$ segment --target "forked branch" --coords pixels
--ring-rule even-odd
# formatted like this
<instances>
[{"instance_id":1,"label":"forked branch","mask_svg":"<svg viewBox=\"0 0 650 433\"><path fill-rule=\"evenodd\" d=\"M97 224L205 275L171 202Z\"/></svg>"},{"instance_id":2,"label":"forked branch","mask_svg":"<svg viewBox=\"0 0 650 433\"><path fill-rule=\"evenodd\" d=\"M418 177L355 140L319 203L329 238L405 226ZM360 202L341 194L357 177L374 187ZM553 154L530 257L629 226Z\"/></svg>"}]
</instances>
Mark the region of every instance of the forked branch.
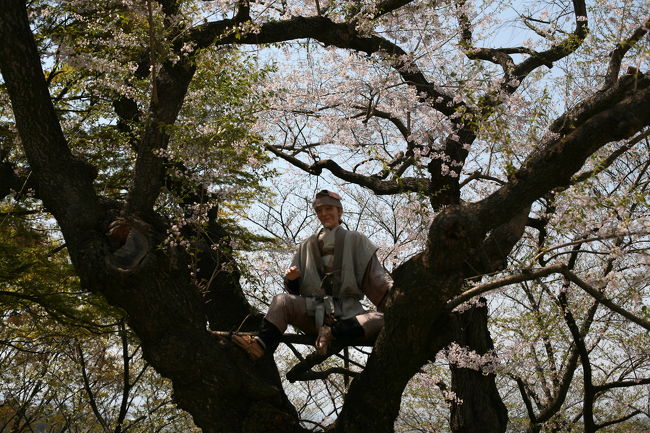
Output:
<instances>
[{"instance_id":1,"label":"forked branch","mask_svg":"<svg viewBox=\"0 0 650 433\"><path fill-rule=\"evenodd\" d=\"M647 19L643 25L635 30L631 36L619 43L611 53L608 69L605 79L604 87L612 85L617 79L619 74L622 61L625 55L641 38L647 34L650 28L650 19Z\"/></svg>"},{"instance_id":2,"label":"forked branch","mask_svg":"<svg viewBox=\"0 0 650 433\"><path fill-rule=\"evenodd\" d=\"M344 169L334 161L329 159L316 161L311 164L306 163L295 157L281 152L276 146L268 145L266 147L270 152L308 173L315 175L320 175L325 168L338 178L367 188L378 195L399 194L397 193L427 191L429 187L429 182L427 179L407 177L396 180L382 180L380 175L374 176L369 176L363 175Z\"/></svg>"}]
</instances>

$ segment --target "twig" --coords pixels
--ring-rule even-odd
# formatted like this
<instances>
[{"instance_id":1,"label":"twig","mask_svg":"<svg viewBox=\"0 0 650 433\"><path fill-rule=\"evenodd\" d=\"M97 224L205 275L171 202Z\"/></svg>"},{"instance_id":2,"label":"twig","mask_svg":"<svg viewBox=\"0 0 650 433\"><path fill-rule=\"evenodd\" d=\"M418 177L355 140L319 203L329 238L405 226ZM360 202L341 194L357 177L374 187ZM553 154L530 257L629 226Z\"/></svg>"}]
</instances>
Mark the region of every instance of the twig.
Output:
<instances>
[{"instance_id":1,"label":"twig","mask_svg":"<svg viewBox=\"0 0 650 433\"><path fill-rule=\"evenodd\" d=\"M461 304L476 296L501 287L525 281L528 281L547 276L554 273L560 273L565 266L562 264L558 264L535 270L522 270L522 273L506 277L493 281L475 286L475 287L464 292L459 296L447 302L444 308L449 312Z\"/></svg>"},{"instance_id":2,"label":"twig","mask_svg":"<svg viewBox=\"0 0 650 433\"><path fill-rule=\"evenodd\" d=\"M568 269L562 269L561 273L569 280L577 285L601 303L631 321L648 330L650 330L650 322L634 315L621 307L615 304L604 296L603 293L597 290L593 287L585 282Z\"/></svg>"}]
</instances>

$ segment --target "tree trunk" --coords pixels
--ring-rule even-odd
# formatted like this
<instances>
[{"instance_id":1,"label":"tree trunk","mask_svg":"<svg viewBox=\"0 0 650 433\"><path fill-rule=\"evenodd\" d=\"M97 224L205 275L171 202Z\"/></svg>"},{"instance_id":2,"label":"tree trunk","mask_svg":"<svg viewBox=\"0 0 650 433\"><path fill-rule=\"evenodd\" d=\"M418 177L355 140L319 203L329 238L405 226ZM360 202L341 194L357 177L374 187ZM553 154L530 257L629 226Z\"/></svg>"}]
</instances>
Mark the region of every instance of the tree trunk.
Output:
<instances>
[{"instance_id":1,"label":"tree trunk","mask_svg":"<svg viewBox=\"0 0 650 433\"><path fill-rule=\"evenodd\" d=\"M159 373L172 380L177 404L192 414L196 423L206 432L302 432L297 415L281 389L279 377L270 357L254 364L239 350L206 332L208 314L214 327L231 327L251 311L241 293L236 270L218 278L206 297L193 285L187 267L189 259L181 250L157 248L165 231L164 222L157 225L152 209L163 181L164 166L154 149L164 148L167 138L163 130L150 130L139 144L136 177L127 208L153 226L148 236L151 246L141 264L126 273L110 266L111 249L104 232L120 209L100 199L93 188L93 173L70 153L49 95L23 0L5 0L0 8L0 67L11 101L21 142L34 175L39 196L60 225L72 260L84 288L103 294L111 304L125 310L129 323L142 342L145 357ZM405 386L426 362L451 342L455 328L444 305L463 291L469 263L476 268L475 251L491 247L486 241L500 227L555 187L571 185L573 175L584 165L585 160L605 144L628 137L650 124L650 77L633 73L591 96L556 120L545 138L499 190L477 203L449 205L431 223L426 250L394 271L395 286L386 304L386 323L363 372L353 381L337 424L339 432L392 432ZM371 54L381 49L384 41L377 37L359 37L351 24L335 23L324 17L295 18L286 23L270 22L260 31L241 37L240 43L262 43L312 36L322 28L321 42ZM506 420L492 379L455 371L453 386L467 403L452 412L455 431L471 431L472 415L477 429L486 424L502 431ZM194 71L190 63L168 64L155 84L164 98L152 107L153 129L173 124ZM478 350L490 346L485 326L466 326L459 338ZM378 188L379 180L353 173L352 181L384 193L419 190L425 181L416 180L409 190ZM404 73L405 82L420 81L423 94L436 89L416 76ZM195 35L200 47L213 44L217 34ZM459 111L444 101L435 108L448 115ZM242 35L233 31L219 43L231 43ZM490 396L488 403L475 398L483 393ZM480 262L490 262L493 256L486 253ZM227 28L232 22L224 20L217 28ZM211 269L224 263L219 259ZM440 185L430 189L432 196ZM205 299L212 304L206 310Z\"/></svg>"},{"instance_id":2,"label":"tree trunk","mask_svg":"<svg viewBox=\"0 0 650 433\"><path fill-rule=\"evenodd\" d=\"M476 370L451 366L452 382L452 390L458 400L452 402L450 422L451 429L455 433L501 433L506 431L508 417L507 410L498 392L495 382L496 375L492 373L486 374ZM487 326L487 305L474 307L461 313L454 313L450 324L453 330L454 341L462 347L475 351L478 355L483 355L494 348Z\"/></svg>"},{"instance_id":3,"label":"tree trunk","mask_svg":"<svg viewBox=\"0 0 650 433\"><path fill-rule=\"evenodd\" d=\"M0 67L11 101L22 145L34 174L39 195L60 226L72 261L85 289L100 293L114 306L121 308L125 313L129 324L141 341L145 359L162 375L172 380L176 404L192 414L195 423L207 433L256 432L302 432L296 411L284 394L274 362L270 357L255 364L229 342L222 342L207 332L206 310L203 297L190 278L188 255L181 250L158 248L165 236L166 222L157 219L153 212L144 212L148 221L139 229L149 246L142 261L132 269L121 270L111 264L114 251L105 235L109 224L121 210L116 204L100 200L93 189L93 173L70 153L51 101L27 18L24 1L19 0L4 1L0 13ZM223 291L222 295L214 298L225 311L251 311L241 293L241 289L237 286ZM222 323L232 323L243 318L230 317Z\"/></svg>"},{"instance_id":4,"label":"tree trunk","mask_svg":"<svg viewBox=\"0 0 650 433\"><path fill-rule=\"evenodd\" d=\"M183 252L152 249L138 267L131 272L124 272L105 265L102 284L97 276L80 275L85 283L93 279L92 289L103 294L112 305L119 306L125 311L129 325L140 338L145 359L163 376L172 380L174 399L178 406L192 414L195 423L207 433L236 432L302 432L296 411L283 392L279 375L272 358L266 358L254 363L240 350L227 341L222 341L206 331L206 311L204 297L190 279L187 269L190 260ZM224 295L219 297L220 307L229 310L250 310L249 306L241 304L243 297ZM101 269L100 257L93 257L91 252L86 251L86 256L93 261L95 269ZM85 251L84 246L68 245L69 249ZM161 236L154 235L151 244L159 244ZM231 287L230 294L237 292Z\"/></svg>"}]
</instances>

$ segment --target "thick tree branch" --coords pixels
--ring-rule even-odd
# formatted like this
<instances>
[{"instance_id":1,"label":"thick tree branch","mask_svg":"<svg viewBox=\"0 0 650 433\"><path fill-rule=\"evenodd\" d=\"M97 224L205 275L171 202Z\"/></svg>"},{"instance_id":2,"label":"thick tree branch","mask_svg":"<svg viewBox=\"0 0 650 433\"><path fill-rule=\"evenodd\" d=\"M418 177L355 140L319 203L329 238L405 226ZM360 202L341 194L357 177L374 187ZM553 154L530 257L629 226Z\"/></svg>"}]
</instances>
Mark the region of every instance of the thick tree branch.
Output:
<instances>
[{"instance_id":1,"label":"thick tree branch","mask_svg":"<svg viewBox=\"0 0 650 433\"><path fill-rule=\"evenodd\" d=\"M647 34L650 28L650 20L648 18L642 26L635 30L631 36L619 43L610 55L610 60L605 78L604 87L607 87L615 83L618 78L622 61L625 55L641 38Z\"/></svg>"},{"instance_id":2,"label":"thick tree branch","mask_svg":"<svg viewBox=\"0 0 650 433\"><path fill-rule=\"evenodd\" d=\"M521 77L520 80L539 67L545 65L549 68L553 66L553 63L569 55L577 50L581 45L588 33L587 9L584 0L573 0L574 12L576 25L574 31L558 44L543 52L537 53L525 60L515 67L512 75L516 77Z\"/></svg>"},{"instance_id":3,"label":"thick tree branch","mask_svg":"<svg viewBox=\"0 0 650 433\"><path fill-rule=\"evenodd\" d=\"M498 49L478 48L473 46L472 37L472 25L467 14L463 10L466 4L466 0L459 0L456 2L459 25L461 29L461 47L469 59L476 60L485 60L500 65L506 78L506 82L511 79L511 74L515 65L513 60L509 54L522 53L522 50L504 49ZM526 50L525 53L530 53L530 50Z\"/></svg>"},{"instance_id":4,"label":"thick tree branch","mask_svg":"<svg viewBox=\"0 0 650 433\"><path fill-rule=\"evenodd\" d=\"M160 4L165 15L169 17L177 13L178 13L179 3L181 3L177 0L152 0L150 1L155 1Z\"/></svg>"},{"instance_id":5,"label":"thick tree branch","mask_svg":"<svg viewBox=\"0 0 650 433\"><path fill-rule=\"evenodd\" d=\"M594 389L597 393L606 391L610 389L635 386L644 385L650 384L650 378L642 378L644 379L632 380L628 380L612 382L594 386Z\"/></svg>"},{"instance_id":6,"label":"thick tree branch","mask_svg":"<svg viewBox=\"0 0 650 433\"><path fill-rule=\"evenodd\" d=\"M525 406L530 420L533 424L537 422L537 419L530 398L527 393L525 384L520 378L516 378L517 385L521 396Z\"/></svg>"},{"instance_id":7,"label":"thick tree branch","mask_svg":"<svg viewBox=\"0 0 650 433\"><path fill-rule=\"evenodd\" d=\"M373 19L375 19L392 12L412 2L414 0L383 0L377 5L376 9L377 13L373 14ZM431 3L431 7L435 6Z\"/></svg>"},{"instance_id":8,"label":"thick tree branch","mask_svg":"<svg viewBox=\"0 0 650 433\"><path fill-rule=\"evenodd\" d=\"M508 257L514 247L521 238L527 225L530 208L526 207L516 214L506 223L501 225L490 232L490 233L477 247L473 248L465 263L466 264L465 277L468 279L478 280L482 275L495 273L506 268L508 263Z\"/></svg>"},{"instance_id":9,"label":"thick tree branch","mask_svg":"<svg viewBox=\"0 0 650 433\"><path fill-rule=\"evenodd\" d=\"M24 1L10 0L3 3L0 13L0 38L3 42L0 46L0 67L11 101L21 141L34 173L39 194L50 211L55 215L65 234L71 235L70 225L74 224L92 230L97 221L98 203L92 185L92 175L80 162L73 157L68 147L52 104L35 43L29 25Z\"/></svg>"},{"instance_id":10,"label":"thick tree branch","mask_svg":"<svg viewBox=\"0 0 650 433\"><path fill-rule=\"evenodd\" d=\"M331 160L323 160L317 161L310 165L301 161L296 157L283 153L276 146L268 145L265 147L272 153L308 173L315 175L320 175L325 168L338 178L367 188L379 195L384 195L401 193L406 192L416 192L427 191L429 187L429 183L426 179L418 178L402 178L398 180L382 180L377 176L367 176L352 172L344 169L335 162Z\"/></svg>"},{"instance_id":11,"label":"thick tree branch","mask_svg":"<svg viewBox=\"0 0 650 433\"><path fill-rule=\"evenodd\" d=\"M606 159L596 167L590 170L579 173L574 176L570 182L573 184L579 183L596 175L607 169L609 167L622 155L642 140L648 138L650 135L650 129L649 129L639 134L623 145L619 147L609 155L608 155Z\"/></svg>"},{"instance_id":12,"label":"thick tree branch","mask_svg":"<svg viewBox=\"0 0 650 433\"><path fill-rule=\"evenodd\" d=\"M201 48L214 44L218 45L235 44L259 44L283 42L298 39L314 39L328 46L335 46L339 48L349 49L367 54L384 53L389 57L392 65L406 83L413 86L423 99L429 99L432 106L443 114L450 115L457 111L461 106L468 110L463 104L458 104L448 95L427 80L422 71L418 69L415 63L402 48L384 38L374 35L361 35L356 29L354 23L336 23L328 18L320 16L311 17L297 17L282 21L269 22L259 25L255 32L236 32L232 30L239 23L235 20L224 20L205 24L192 30L189 38Z\"/></svg>"},{"instance_id":13,"label":"thick tree branch","mask_svg":"<svg viewBox=\"0 0 650 433\"><path fill-rule=\"evenodd\" d=\"M165 161L157 152L166 149L170 138L167 128L175 122L185 97L190 81L194 74L195 68L187 58L174 64L168 63L164 64L156 78L154 87L157 91L157 98L152 99L143 139L137 145L137 157L135 167L134 184L129 192L128 203L129 213L135 213L143 215L151 214L154 205L164 181Z\"/></svg>"},{"instance_id":14,"label":"thick tree branch","mask_svg":"<svg viewBox=\"0 0 650 433\"><path fill-rule=\"evenodd\" d=\"M459 188L463 188L466 185L475 180L488 180L496 183L500 185L504 185L505 183L504 181L498 178L492 176L484 175L479 170L473 173L469 176L459 183Z\"/></svg>"},{"instance_id":15,"label":"thick tree branch","mask_svg":"<svg viewBox=\"0 0 650 433\"><path fill-rule=\"evenodd\" d=\"M650 378L643 378L645 379L625 380L621 380L614 382L605 383L601 385L594 385L594 391L599 392L608 391L606 390L617 388L626 388L630 386L646 385L650 384Z\"/></svg>"},{"instance_id":16,"label":"thick tree branch","mask_svg":"<svg viewBox=\"0 0 650 433\"><path fill-rule=\"evenodd\" d=\"M534 280L556 273L561 273L564 267L562 263L535 270L522 269L520 274L506 277L475 286L464 292L459 296L447 302L445 308L450 311L465 302L475 297L488 292L505 286L522 282Z\"/></svg>"},{"instance_id":17,"label":"thick tree branch","mask_svg":"<svg viewBox=\"0 0 650 433\"><path fill-rule=\"evenodd\" d=\"M572 177L583 165L587 158L604 145L610 142L624 139L650 124L650 78L645 76L624 76L612 88L597 93L556 120L550 128L551 134L541 146L539 151L533 153L511 177L508 183L490 196L473 206L477 207L480 221L493 225L498 225L519 209L530 204L555 188L568 185Z\"/></svg>"},{"instance_id":18,"label":"thick tree branch","mask_svg":"<svg viewBox=\"0 0 650 433\"><path fill-rule=\"evenodd\" d=\"M609 426L621 423L638 415L642 413L640 410L635 410L625 415L607 422L596 424L595 429L595 430L599 430Z\"/></svg>"},{"instance_id":19,"label":"thick tree branch","mask_svg":"<svg viewBox=\"0 0 650 433\"><path fill-rule=\"evenodd\" d=\"M238 5L237 12L235 16L235 21L240 22L245 22L251 20L250 13L250 4L249 0L239 0Z\"/></svg>"}]
</instances>

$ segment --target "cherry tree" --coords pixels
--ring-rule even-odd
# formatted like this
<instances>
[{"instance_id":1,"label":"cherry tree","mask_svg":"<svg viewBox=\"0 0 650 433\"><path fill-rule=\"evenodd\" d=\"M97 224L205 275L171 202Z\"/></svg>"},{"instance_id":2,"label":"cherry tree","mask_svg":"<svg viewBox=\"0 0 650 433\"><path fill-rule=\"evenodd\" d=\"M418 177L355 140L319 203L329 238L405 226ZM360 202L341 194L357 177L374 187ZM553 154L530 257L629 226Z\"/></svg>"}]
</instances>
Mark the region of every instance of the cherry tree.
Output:
<instances>
[{"instance_id":1,"label":"cherry tree","mask_svg":"<svg viewBox=\"0 0 650 433\"><path fill-rule=\"evenodd\" d=\"M83 287L125 311L129 325L141 341L145 360L173 383L175 399L204 431L306 431L284 392L273 359L254 364L235 348L209 334L206 329L231 330L253 312L243 293L233 247L261 240L234 226L236 203L255 198L258 179L248 176L265 163L262 145L269 154L315 177L326 173L375 195L416 197L423 208L415 255L399 258L392 271L395 285L386 303L386 322L361 373L352 380L333 429L346 432L393 430L407 384L441 354L452 364L451 427L453 431L505 431L512 394L499 395L515 382L531 430L546 428L546 421L581 422L589 432L636 415L633 411L608 418L597 399L607 391L646 383L644 356L628 365L612 356L607 367L600 354L629 330L649 329L643 302L647 294L647 264L635 261L647 238L647 149L642 147L650 120L646 5L642 1L522 3L457 1L299 2L246 2L114 1L100 7L88 1L32 3L8 0L0 13L0 67L13 112L3 114L17 130L36 194L57 222ZM502 389L499 368L487 369L494 361L485 305L466 309L464 303L495 289L504 290L509 301L555 320L559 329L546 329L538 316L539 335L497 341L500 351L528 344L547 353L536 361L545 378L539 385L516 363L501 375L513 378ZM263 75L236 85L232 77L253 75L249 67L226 69L236 46L257 47L260 59L276 59L277 72L265 86ZM103 142L89 130L120 138L117 150L100 158L122 162L97 168L82 147ZM70 117L78 105L71 101L64 116L60 103L71 92L61 79L72 78L72 71L84 73L74 89L89 116ZM581 366L583 409L572 412L563 406L579 362ZM260 106L245 93L229 93L226 87L255 89L268 100ZM53 34L36 45L33 36L54 14ZM20 166L8 164L2 175L20 185ZM225 82L219 93L207 84ZM106 189L105 178L122 180ZM242 329L254 329L255 321L246 321ZM592 366L611 373L594 375ZM103 102L103 111L86 110Z\"/></svg>"}]
</instances>

